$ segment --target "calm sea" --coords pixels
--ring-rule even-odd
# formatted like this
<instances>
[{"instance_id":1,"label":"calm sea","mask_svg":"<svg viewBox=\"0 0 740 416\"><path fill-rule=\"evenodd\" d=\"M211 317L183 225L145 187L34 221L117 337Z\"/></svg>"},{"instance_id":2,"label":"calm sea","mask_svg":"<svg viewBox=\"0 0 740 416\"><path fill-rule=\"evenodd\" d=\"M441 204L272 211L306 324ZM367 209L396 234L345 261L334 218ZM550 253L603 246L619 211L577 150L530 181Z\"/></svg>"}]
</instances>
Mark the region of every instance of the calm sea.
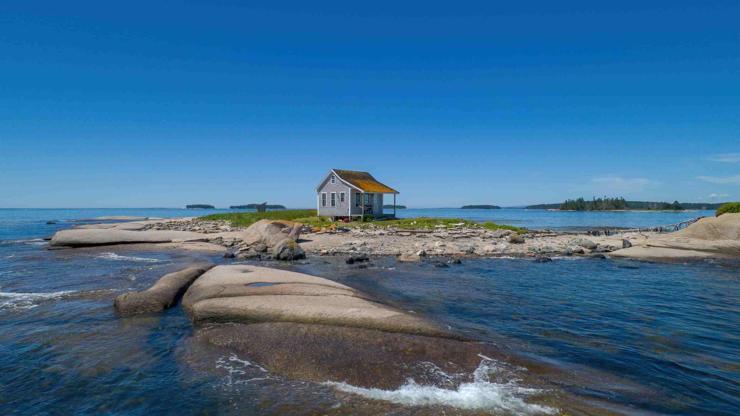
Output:
<instances>
[{"instance_id":1,"label":"calm sea","mask_svg":"<svg viewBox=\"0 0 740 416\"><path fill-rule=\"evenodd\" d=\"M518 375L499 369L493 378L477 379L462 389L447 391L413 384L392 392L355 390L286 380L264 371L247 357L221 352L206 353L193 346L193 328L180 307L159 315L122 319L113 314L112 299L124 291L145 289L163 274L199 258L223 263L219 256L113 248L49 251L43 237L96 216L123 215L168 217L191 216L195 211L160 209L101 210L4 210L0 210L0 414L376 414L381 410L394 414L456 414L461 407L474 407L473 414L501 414L501 409L528 398L512 387ZM517 259L469 260L446 269L429 264L397 264L393 258L375 259L367 270L344 264L341 258L322 258L284 267L320 275L351 285L404 309L427 315L501 348L559 371L553 380L557 388L596 407L627 414L740 415L740 269L736 263L656 264L626 261L557 259L549 264ZM538 228L619 227L646 227L678 222L703 213L564 213L520 210L464 211L467 217ZM403 215L459 216L460 210L403 210ZM535 407L518 406L521 412L538 413ZM558 409L573 414L566 401Z\"/></svg>"}]
</instances>

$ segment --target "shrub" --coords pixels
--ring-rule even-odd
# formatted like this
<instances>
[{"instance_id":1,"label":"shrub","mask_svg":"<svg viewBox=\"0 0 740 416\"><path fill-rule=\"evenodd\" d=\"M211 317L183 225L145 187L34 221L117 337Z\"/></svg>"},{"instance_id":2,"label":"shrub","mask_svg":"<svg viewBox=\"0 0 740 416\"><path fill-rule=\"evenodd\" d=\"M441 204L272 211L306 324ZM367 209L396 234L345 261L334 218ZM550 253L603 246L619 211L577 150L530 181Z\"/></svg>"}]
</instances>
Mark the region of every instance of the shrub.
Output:
<instances>
[{"instance_id":1,"label":"shrub","mask_svg":"<svg viewBox=\"0 0 740 416\"><path fill-rule=\"evenodd\" d=\"M740 213L740 202L729 202L720 206L716 211L716 216L719 216L726 213Z\"/></svg>"}]
</instances>

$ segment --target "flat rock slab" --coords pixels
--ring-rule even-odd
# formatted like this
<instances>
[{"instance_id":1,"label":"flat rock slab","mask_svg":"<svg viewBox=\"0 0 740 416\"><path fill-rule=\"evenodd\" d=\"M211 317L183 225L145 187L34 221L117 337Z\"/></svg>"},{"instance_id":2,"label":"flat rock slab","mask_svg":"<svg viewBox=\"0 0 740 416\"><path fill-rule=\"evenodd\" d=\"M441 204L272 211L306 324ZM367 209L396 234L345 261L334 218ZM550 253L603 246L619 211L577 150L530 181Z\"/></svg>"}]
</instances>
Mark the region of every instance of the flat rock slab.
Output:
<instances>
[{"instance_id":1,"label":"flat rock slab","mask_svg":"<svg viewBox=\"0 0 740 416\"><path fill-rule=\"evenodd\" d=\"M168 274L159 279L154 285L145 291L137 292L129 292L116 297L114 305L118 313L125 316L146 313L159 312L175 305L195 279L196 279L214 266L211 264L200 264L191 266L182 270Z\"/></svg>"},{"instance_id":2,"label":"flat rock slab","mask_svg":"<svg viewBox=\"0 0 740 416\"><path fill-rule=\"evenodd\" d=\"M237 322L244 323L267 322L287 322L361 328L420 335L450 337L450 333L426 320L375 301L347 286L322 278L305 274L276 269L246 265L217 266L201 276L188 290L183 299L183 305L195 322Z\"/></svg>"},{"instance_id":3,"label":"flat rock slab","mask_svg":"<svg viewBox=\"0 0 740 416\"><path fill-rule=\"evenodd\" d=\"M273 323L215 325L199 329L196 334L197 339L217 346L239 351L275 373L294 379L318 382L329 381L342 381L358 386L391 389L403 385L410 377L423 384L441 384L455 381L437 378L439 369L448 374L472 373L481 362L481 355L495 356L496 352L490 345L480 343L359 328L281 322Z\"/></svg>"},{"instance_id":4,"label":"flat rock slab","mask_svg":"<svg viewBox=\"0 0 740 416\"><path fill-rule=\"evenodd\" d=\"M151 243L162 243L196 241L202 240L206 237L202 234L184 231L162 231L156 230L142 231L138 231L110 228L87 228L83 229L73 229L58 231L51 239L50 245L54 247L83 247L122 244Z\"/></svg>"},{"instance_id":5,"label":"flat rock slab","mask_svg":"<svg viewBox=\"0 0 740 416\"><path fill-rule=\"evenodd\" d=\"M709 217L701 219L683 230L649 239L639 244L610 253L610 257L632 258L640 260L673 261L715 258L719 259L740 257L740 214L730 213L732 214L724 214L719 217Z\"/></svg>"}]
</instances>

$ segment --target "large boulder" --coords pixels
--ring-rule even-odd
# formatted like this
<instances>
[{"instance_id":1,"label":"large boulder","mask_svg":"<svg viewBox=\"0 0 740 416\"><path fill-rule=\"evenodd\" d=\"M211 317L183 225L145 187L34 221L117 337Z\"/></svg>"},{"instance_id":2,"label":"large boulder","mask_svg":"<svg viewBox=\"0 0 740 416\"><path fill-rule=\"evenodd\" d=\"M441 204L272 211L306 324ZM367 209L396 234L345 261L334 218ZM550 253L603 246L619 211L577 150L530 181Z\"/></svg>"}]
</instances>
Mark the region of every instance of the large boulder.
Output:
<instances>
[{"instance_id":1,"label":"large boulder","mask_svg":"<svg viewBox=\"0 0 740 416\"><path fill-rule=\"evenodd\" d=\"M701 219L682 230L672 233L649 238L643 242L634 244L630 247L612 252L609 256L649 260L679 260L725 258L740 258L740 213L723 214L719 217L709 217Z\"/></svg>"},{"instance_id":2,"label":"large boulder","mask_svg":"<svg viewBox=\"0 0 740 416\"><path fill-rule=\"evenodd\" d=\"M523 236L519 234L511 234L508 239L508 242L512 244L521 244L525 243L525 240Z\"/></svg>"},{"instance_id":3,"label":"large boulder","mask_svg":"<svg viewBox=\"0 0 740 416\"><path fill-rule=\"evenodd\" d=\"M295 242L299 239L302 226L301 223L290 221L264 219L254 223L241 233L240 237L246 244L253 245L262 243L271 248L287 238L293 239Z\"/></svg>"},{"instance_id":4,"label":"large boulder","mask_svg":"<svg viewBox=\"0 0 740 416\"><path fill-rule=\"evenodd\" d=\"M273 247L273 257L278 260L282 260L286 261L302 259L306 257L305 252L294 239L290 238L284 238Z\"/></svg>"},{"instance_id":5,"label":"large boulder","mask_svg":"<svg viewBox=\"0 0 740 416\"><path fill-rule=\"evenodd\" d=\"M577 246L582 247L586 249L593 250L597 248L597 243L589 239L582 237L572 239L569 243L569 245Z\"/></svg>"},{"instance_id":6,"label":"large boulder","mask_svg":"<svg viewBox=\"0 0 740 416\"><path fill-rule=\"evenodd\" d=\"M118 313L125 316L145 313L158 312L171 307L181 298L193 281L214 266L211 264L202 264L192 266L176 272L168 274L159 279L154 285L145 291L137 292L129 292L121 295L115 298L114 305Z\"/></svg>"},{"instance_id":7,"label":"large boulder","mask_svg":"<svg viewBox=\"0 0 740 416\"><path fill-rule=\"evenodd\" d=\"M740 240L740 213L728 213L715 217L707 217L703 218L683 229L670 235L677 237L690 238L702 240L725 240L736 241Z\"/></svg>"},{"instance_id":8,"label":"large boulder","mask_svg":"<svg viewBox=\"0 0 740 416\"><path fill-rule=\"evenodd\" d=\"M347 286L319 277L288 271L248 265L217 266L199 278L188 290L183 299L183 305L196 323L211 322L287 322L363 328L385 331L434 336L451 336L449 332L421 318L375 301Z\"/></svg>"}]
</instances>

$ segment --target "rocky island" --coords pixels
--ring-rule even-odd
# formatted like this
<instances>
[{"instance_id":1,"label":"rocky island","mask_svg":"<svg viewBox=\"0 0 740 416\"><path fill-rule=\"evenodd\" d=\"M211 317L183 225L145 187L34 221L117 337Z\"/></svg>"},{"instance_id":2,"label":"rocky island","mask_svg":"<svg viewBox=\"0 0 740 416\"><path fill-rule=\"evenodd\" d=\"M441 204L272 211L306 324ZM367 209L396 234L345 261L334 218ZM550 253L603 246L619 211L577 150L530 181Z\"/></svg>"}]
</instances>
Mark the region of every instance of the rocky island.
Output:
<instances>
[{"instance_id":1,"label":"rocky island","mask_svg":"<svg viewBox=\"0 0 740 416\"><path fill-rule=\"evenodd\" d=\"M51 248L76 247L122 244L144 244L200 250L220 251L231 257L245 259L273 258L290 260L308 255L395 256L401 261L441 261L469 257L529 257L544 261L556 256L607 256L656 259L695 258L700 255L705 258L737 256L739 214L729 213L716 218L702 219L675 234L644 230L613 230L582 232L556 232L548 230L529 230L492 223L478 223L466 220L419 218L365 222L335 223L312 215L312 210L287 210L258 213L217 214L205 217L139 221L105 224L88 224L57 232L51 240ZM640 247L651 247L648 257Z\"/></svg>"},{"instance_id":2,"label":"rocky island","mask_svg":"<svg viewBox=\"0 0 740 416\"><path fill-rule=\"evenodd\" d=\"M501 209L501 207L496 205L466 205L461 207L461 209Z\"/></svg>"},{"instance_id":3,"label":"rocky island","mask_svg":"<svg viewBox=\"0 0 740 416\"><path fill-rule=\"evenodd\" d=\"M215 209L215 206L207 204L188 204L190 205L186 205L186 209Z\"/></svg>"}]
</instances>

